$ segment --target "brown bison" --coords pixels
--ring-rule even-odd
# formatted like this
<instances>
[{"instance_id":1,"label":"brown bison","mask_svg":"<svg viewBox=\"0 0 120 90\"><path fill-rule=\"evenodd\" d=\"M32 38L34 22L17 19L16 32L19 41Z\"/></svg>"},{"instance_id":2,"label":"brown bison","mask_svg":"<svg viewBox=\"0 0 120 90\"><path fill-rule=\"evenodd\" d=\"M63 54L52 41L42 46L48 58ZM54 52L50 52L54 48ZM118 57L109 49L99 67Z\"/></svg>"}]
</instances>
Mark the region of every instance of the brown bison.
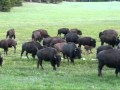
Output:
<instances>
[{"instance_id":1,"label":"brown bison","mask_svg":"<svg viewBox=\"0 0 120 90\"><path fill-rule=\"evenodd\" d=\"M101 41L101 45L105 44L104 43L104 42L110 44L108 45L112 45L114 47L116 45L118 45L119 41L120 41L118 37L118 33L114 30L110 29L106 30L104 30L104 31L99 33L99 37Z\"/></svg>"},{"instance_id":2,"label":"brown bison","mask_svg":"<svg viewBox=\"0 0 120 90\"><path fill-rule=\"evenodd\" d=\"M32 34L32 40L35 41L41 41L42 40L41 33L38 31L33 31Z\"/></svg>"},{"instance_id":3,"label":"brown bison","mask_svg":"<svg viewBox=\"0 0 120 90\"><path fill-rule=\"evenodd\" d=\"M15 29L11 29L7 31L6 38L9 36L9 38L12 38L10 39L14 38L15 39L16 38L15 33Z\"/></svg>"},{"instance_id":4,"label":"brown bison","mask_svg":"<svg viewBox=\"0 0 120 90\"><path fill-rule=\"evenodd\" d=\"M16 52L16 48L17 42L15 40L11 39L6 39L8 40L1 40L0 43L0 48L3 48L4 50L4 54L5 52L7 56L8 48L14 47L14 54Z\"/></svg>"},{"instance_id":5,"label":"brown bison","mask_svg":"<svg viewBox=\"0 0 120 90\"><path fill-rule=\"evenodd\" d=\"M45 47L47 48L44 48L38 51L37 54L38 60L37 67L38 69L40 64L42 69L43 69L42 62L43 60L48 61L50 62L53 67L53 70L56 70L56 65L59 67L60 66L61 56L57 54L57 52L55 48L49 47Z\"/></svg>"},{"instance_id":6,"label":"brown bison","mask_svg":"<svg viewBox=\"0 0 120 90\"><path fill-rule=\"evenodd\" d=\"M33 58L35 59L35 56L38 50L43 48L40 43L39 43L35 41L29 41L31 42L26 42L22 44L21 59L22 57L22 53L23 55L24 51L26 51L26 55L29 60L28 53L31 53Z\"/></svg>"},{"instance_id":7,"label":"brown bison","mask_svg":"<svg viewBox=\"0 0 120 90\"><path fill-rule=\"evenodd\" d=\"M102 69L105 64L107 67L108 67L117 69L115 70L116 78L118 76L118 72L120 72L120 50L118 49L107 49L109 50L104 50L100 52L97 54L98 62L98 76L102 76Z\"/></svg>"},{"instance_id":8,"label":"brown bison","mask_svg":"<svg viewBox=\"0 0 120 90\"><path fill-rule=\"evenodd\" d=\"M81 30L77 29L78 28L74 28L70 30L70 32L75 33L79 35L83 35L82 34Z\"/></svg>"},{"instance_id":9,"label":"brown bison","mask_svg":"<svg viewBox=\"0 0 120 90\"><path fill-rule=\"evenodd\" d=\"M50 37L48 34L47 30L41 29L35 31L39 31L40 33L42 38L45 38Z\"/></svg>"},{"instance_id":10,"label":"brown bison","mask_svg":"<svg viewBox=\"0 0 120 90\"><path fill-rule=\"evenodd\" d=\"M62 52L63 46L68 43L64 42L60 42L62 43L56 43L54 46L54 47L58 52Z\"/></svg>"}]
</instances>

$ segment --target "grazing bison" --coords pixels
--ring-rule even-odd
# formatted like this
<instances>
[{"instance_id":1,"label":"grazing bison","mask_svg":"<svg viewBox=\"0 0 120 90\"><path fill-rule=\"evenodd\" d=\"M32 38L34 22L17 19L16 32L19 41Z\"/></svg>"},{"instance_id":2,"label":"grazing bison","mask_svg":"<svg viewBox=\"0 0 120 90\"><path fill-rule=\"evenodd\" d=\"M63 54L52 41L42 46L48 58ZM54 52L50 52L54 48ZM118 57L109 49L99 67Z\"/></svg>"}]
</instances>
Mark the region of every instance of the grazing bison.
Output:
<instances>
[{"instance_id":1,"label":"grazing bison","mask_svg":"<svg viewBox=\"0 0 120 90\"><path fill-rule=\"evenodd\" d=\"M99 46L97 49L97 54L101 51L111 49L113 49L113 47L109 45L105 45L107 46Z\"/></svg>"},{"instance_id":2,"label":"grazing bison","mask_svg":"<svg viewBox=\"0 0 120 90\"><path fill-rule=\"evenodd\" d=\"M98 76L102 76L102 69L105 64L107 67L108 67L117 69L115 70L116 78L118 76L118 72L120 72L120 50L118 49L110 49L108 50L104 50L98 53L97 57L98 59Z\"/></svg>"},{"instance_id":3,"label":"grazing bison","mask_svg":"<svg viewBox=\"0 0 120 90\"><path fill-rule=\"evenodd\" d=\"M63 39L58 37L54 38L53 38L50 43L50 46L53 47L54 45L54 44L63 42L67 42Z\"/></svg>"},{"instance_id":4,"label":"grazing bison","mask_svg":"<svg viewBox=\"0 0 120 90\"><path fill-rule=\"evenodd\" d=\"M65 44L62 49L62 51L64 59L65 59L65 55L68 59L68 56L73 64L74 64L74 58L77 57L80 59L81 57L81 49L80 48L76 48L78 47L74 44L76 43L68 42L70 43ZM69 63L69 58L68 61Z\"/></svg>"},{"instance_id":5,"label":"grazing bison","mask_svg":"<svg viewBox=\"0 0 120 90\"><path fill-rule=\"evenodd\" d=\"M42 69L43 69L42 62L43 60L47 61L51 61L50 62L53 67L53 70L56 70L56 65L59 67L60 66L61 56L57 54L57 53L56 49L55 49L51 47L48 47L44 48L38 51L37 54L38 59L37 68L39 68L39 64L40 64Z\"/></svg>"},{"instance_id":6,"label":"grazing bison","mask_svg":"<svg viewBox=\"0 0 120 90\"><path fill-rule=\"evenodd\" d=\"M62 49L65 44L68 44L66 42L62 42L60 43L56 43L54 46L54 47L58 52L62 52Z\"/></svg>"},{"instance_id":7,"label":"grazing bison","mask_svg":"<svg viewBox=\"0 0 120 90\"><path fill-rule=\"evenodd\" d=\"M4 54L5 52L7 56L8 48L14 47L14 54L16 52L16 48L17 42L15 40L11 39L6 39L8 40L1 40L0 43L0 48L3 48L4 50Z\"/></svg>"},{"instance_id":8,"label":"grazing bison","mask_svg":"<svg viewBox=\"0 0 120 90\"><path fill-rule=\"evenodd\" d=\"M85 46L86 45L94 47L96 47L96 40L90 37L81 37L83 38L79 38L78 41L79 47L81 47L81 45Z\"/></svg>"},{"instance_id":9,"label":"grazing bison","mask_svg":"<svg viewBox=\"0 0 120 90\"><path fill-rule=\"evenodd\" d=\"M71 33L71 32L67 34L66 35L65 37L67 42L74 42L76 45L78 42L78 38L79 38L77 34L75 33Z\"/></svg>"},{"instance_id":10,"label":"grazing bison","mask_svg":"<svg viewBox=\"0 0 120 90\"><path fill-rule=\"evenodd\" d=\"M38 31L33 31L32 34L32 40L35 41L41 41L42 40L41 33Z\"/></svg>"},{"instance_id":11,"label":"grazing bison","mask_svg":"<svg viewBox=\"0 0 120 90\"><path fill-rule=\"evenodd\" d=\"M108 45L112 45L114 47L116 45L118 45L119 41L120 41L118 37L118 33L114 30L110 29L106 30L104 30L104 31L99 33L99 37L101 41L101 45L105 44L104 43L104 42L110 44Z\"/></svg>"},{"instance_id":12,"label":"grazing bison","mask_svg":"<svg viewBox=\"0 0 120 90\"><path fill-rule=\"evenodd\" d=\"M79 35L83 35L82 34L81 30L77 29L78 28L74 28L70 30L70 32L75 33Z\"/></svg>"},{"instance_id":13,"label":"grazing bison","mask_svg":"<svg viewBox=\"0 0 120 90\"><path fill-rule=\"evenodd\" d=\"M48 34L47 30L41 29L35 31L39 31L40 33L42 38L45 38L50 37Z\"/></svg>"},{"instance_id":14,"label":"grazing bison","mask_svg":"<svg viewBox=\"0 0 120 90\"><path fill-rule=\"evenodd\" d=\"M31 42L26 42L22 44L21 59L22 57L22 53L23 55L24 51L26 51L26 55L29 60L28 53L31 53L33 58L35 58L35 56L38 50L44 48L40 45L41 44L35 41L29 41Z\"/></svg>"},{"instance_id":15,"label":"grazing bison","mask_svg":"<svg viewBox=\"0 0 120 90\"><path fill-rule=\"evenodd\" d=\"M54 37L46 37L48 38L44 38L43 41L43 46L45 47L49 47L51 42L53 38Z\"/></svg>"},{"instance_id":16,"label":"grazing bison","mask_svg":"<svg viewBox=\"0 0 120 90\"><path fill-rule=\"evenodd\" d=\"M2 66L3 59L0 53L0 66Z\"/></svg>"},{"instance_id":17,"label":"grazing bison","mask_svg":"<svg viewBox=\"0 0 120 90\"><path fill-rule=\"evenodd\" d=\"M69 33L69 29L67 28L60 28L59 30L58 28L58 32L57 37L59 34L61 38L61 34L64 34L64 38L66 34Z\"/></svg>"},{"instance_id":18,"label":"grazing bison","mask_svg":"<svg viewBox=\"0 0 120 90\"><path fill-rule=\"evenodd\" d=\"M6 38L9 36L10 39L11 37L11 40L13 36L14 40L16 36L15 35L15 29L11 29L7 31Z\"/></svg>"}]
</instances>

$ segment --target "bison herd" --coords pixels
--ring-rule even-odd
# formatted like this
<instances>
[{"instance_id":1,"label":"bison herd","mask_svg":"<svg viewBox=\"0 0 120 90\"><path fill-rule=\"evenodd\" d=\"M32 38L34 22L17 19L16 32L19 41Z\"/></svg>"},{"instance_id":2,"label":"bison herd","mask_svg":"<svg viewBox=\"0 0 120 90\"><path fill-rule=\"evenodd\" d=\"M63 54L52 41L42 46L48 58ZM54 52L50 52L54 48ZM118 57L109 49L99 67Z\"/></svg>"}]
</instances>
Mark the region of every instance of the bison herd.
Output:
<instances>
[{"instance_id":1,"label":"bison herd","mask_svg":"<svg viewBox=\"0 0 120 90\"><path fill-rule=\"evenodd\" d=\"M52 37L48 34L47 30L41 29L33 31L31 35L31 41L25 42L22 44L21 55L21 59L24 52L26 52L26 55L29 60L28 53L30 53L35 60L35 56L37 56L38 60L37 61L37 68L39 68L39 64L43 70L42 62L44 61L48 61L50 62L52 67L53 67L53 70L56 70L56 66L60 66L61 59L62 55L64 59L68 59L68 63L70 59L70 62L74 64L74 59L78 58L78 59L82 58L82 51L81 46L84 46L84 48L88 53L88 54L92 53L92 48L95 48L96 46L96 39L89 36L83 37L82 32L82 31L76 28L71 29L67 28L59 28L58 31L57 35L58 36ZM98 46L96 50L96 57L98 60L98 76L102 76L102 69L104 65L105 65L111 68L115 68L116 69L115 72L116 76L118 76L118 72L120 72L120 42L119 38L118 33L116 30L108 29L109 30L104 30L104 31L99 33L99 35L98 35L101 42L101 46ZM0 48L4 49L4 52L7 56L8 48L13 47L14 47L14 53L16 52L16 48L17 42L15 39L16 37L15 33L15 29L12 29L8 30L6 35L6 39L0 41ZM2 66L3 59L0 53L0 65ZM104 45L104 43L106 43L109 45ZM64 37L61 36L63 33ZM114 47L117 46L117 48Z\"/></svg>"}]
</instances>

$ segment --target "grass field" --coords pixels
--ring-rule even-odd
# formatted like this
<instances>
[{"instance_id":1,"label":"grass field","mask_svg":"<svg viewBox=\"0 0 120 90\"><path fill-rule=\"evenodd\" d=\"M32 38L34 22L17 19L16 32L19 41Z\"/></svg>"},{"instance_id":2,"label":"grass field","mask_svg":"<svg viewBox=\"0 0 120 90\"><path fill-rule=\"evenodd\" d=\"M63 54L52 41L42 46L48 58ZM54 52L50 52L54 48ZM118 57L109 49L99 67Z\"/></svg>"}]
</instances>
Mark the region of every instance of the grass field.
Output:
<instances>
[{"instance_id":1,"label":"grass field","mask_svg":"<svg viewBox=\"0 0 120 90\"><path fill-rule=\"evenodd\" d=\"M83 55L82 53L83 58L85 58L88 60L80 60L76 59L75 61L75 65L69 64L68 64L67 60L62 60L61 65L57 70L58 71L53 71L51 66L49 62L43 62L43 64L44 70L38 69L36 67L36 60L32 59L31 55L29 55L30 59L31 60L27 60L24 53L24 55L22 59L20 59L21 46L23 42L32 40L31 39L31 34L34 30L42 28L48 30L48 32L51 36L55 36L57 35L57 31L58 29L63 27L72 28L76 28L80 29L83 33L83 36L90 36L96 39L97 43L97 48L100 44L100 41L97 34L105 29L116 29L120 34L120 3L118 2L98 2L100 3L94 2L72 2L74 3L66 2L62 2L64 3L56 4L49 4L29 3L25 3L24 2L23 7L17 7L13 8L11 12L7 13L0 12L0 40L5 38L7 29L14 28L16 29L16 39L18 44L17 47L17 53L15 54L13 53L13 49L9 49L8 56L4 55L3 50L4 49L0 49L0 53L1 52L4 59L4 62L2 67L0 67L0 90L45 90L43 89L57 90L61 89L62 90L66 89L67 90L85 89L87 90L89 89L94 90L101 89L116 90L120 89L120 77L116 78L114 73L114 69L112 69L105 67L103 71L103 77L98 77L97 74L97 60L95 61L91 60L92 58L96 58L96 49L93 49L93 54L88 55L83 51Z\"/></svg>"}]
</instances>

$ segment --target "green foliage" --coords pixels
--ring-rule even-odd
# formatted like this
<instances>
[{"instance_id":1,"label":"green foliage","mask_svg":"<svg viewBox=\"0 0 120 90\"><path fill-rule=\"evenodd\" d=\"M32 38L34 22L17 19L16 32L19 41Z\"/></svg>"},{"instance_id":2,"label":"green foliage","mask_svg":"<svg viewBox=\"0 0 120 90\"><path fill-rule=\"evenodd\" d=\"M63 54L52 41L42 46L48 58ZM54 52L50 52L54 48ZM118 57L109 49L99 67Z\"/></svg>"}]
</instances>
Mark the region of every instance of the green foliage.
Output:
<instances>
[{"instance_id":1,"label":"green foliage","mask_svg":"<svg viewBox=\"0 0 120 90\"><path fill-rule=\"evenodd\" d=\"M22 4L23 0L16 0L15 5L16 6L22 6Z\"/></svg>"},{"instance_id":2,"label":"green foliage","mask_svg":"<svg viewBox=\"0 0 120 90\"><path fill-rule=\"evenodd\" d=\"M0 3L0 10L3 12L9 12L11 8L11 4L10 0L1 0Z\"/></svg>"},{"instance_id":3,"label":"green foliage","mask_svg":"<svg viewBox=\"0 0 120 90\"><path fill-rule=\"evenodd\" d=\"M14 7L15 5L16 0L10 0L11 2L11 7Z\"/></svg>"}]
</instances>

